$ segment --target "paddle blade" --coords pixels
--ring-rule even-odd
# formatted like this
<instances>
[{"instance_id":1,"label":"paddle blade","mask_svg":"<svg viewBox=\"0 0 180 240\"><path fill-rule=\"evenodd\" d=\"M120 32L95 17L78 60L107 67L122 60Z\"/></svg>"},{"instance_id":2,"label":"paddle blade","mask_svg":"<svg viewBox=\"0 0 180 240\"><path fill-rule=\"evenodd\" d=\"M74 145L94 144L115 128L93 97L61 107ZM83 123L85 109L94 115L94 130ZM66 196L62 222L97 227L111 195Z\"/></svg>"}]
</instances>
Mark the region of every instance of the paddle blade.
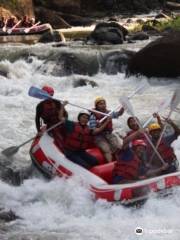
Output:
<instances>
[{"instance_id":1,"label":"paddle blade","mask_svg":"<svg viewBox=\"0 0 180 240\"><path fill-rule=\"evenodd\" d=\"M27 33L32 29L28 28L23 31L26 33Z\"/></svg>"},{"instance_id":2,"label":"paddle blade","mask_svg":"<svg viewBox=\"0 0 180 240\"><path fill-rule=\"evenodd\" d=\"M29 96L41 99L47 99L52 98L49 94L42 90L36 87L32 86L32 88L31 86L28 92L28 94Z\"/></svg>"},{"instance_id":3,"label":"paddle blade","mask_svg":"<svg viewBox=\"0 0 180 240\"><path fill-rule=\"evenodd\" d=\"M139 87L136 89L136 93L139 94L145 93L143 92L145 91L149 88L149 84L148 81L142 81L144 82L140 83Z\"/></svg>"},{"instance_id":4,"label":"paddle blade","mask_svg":"<svg viewBox=\"0 0 180 240\"><path fill-rule=\"evenodd\" d=\"M132 106L128 98L129 97L123 96L122 97L121 96L119 100L123 107L127 112L128 114L134 116L134 111Z\"/></svg>"},{"instance_id":5,"label":"paddle blade","mask_svg":"<svg viewBox=\"0 0 180 240\"><path fill-rule=\"evenodd\" d=\"M180 102L180 89L176 89L173 95L170 103L170 107L171 111L174 111L177 106Z\"/></svg>"},{"instance_id":6,"label":"paddle blade","mask_svg":"<svg viewBox=\"0 0 180 240\"><path fill-rule=\"evenodd\" d=\"M1 153L7 157L9 157L17 153L19 149L19 147L15 146L11 146L13 147L10 147L2 151Z\"/></svg>"},{"instance_id":7,"label":"paddle blade","mask_svg":"<svg viewBox=\"0 0 180 240\"><path fill-rule=\"evenodd\" d=\"M8 34L11 34L12 32L11 28L10 30L9 28L7 31Z\"/></svg>"}]
</instances>

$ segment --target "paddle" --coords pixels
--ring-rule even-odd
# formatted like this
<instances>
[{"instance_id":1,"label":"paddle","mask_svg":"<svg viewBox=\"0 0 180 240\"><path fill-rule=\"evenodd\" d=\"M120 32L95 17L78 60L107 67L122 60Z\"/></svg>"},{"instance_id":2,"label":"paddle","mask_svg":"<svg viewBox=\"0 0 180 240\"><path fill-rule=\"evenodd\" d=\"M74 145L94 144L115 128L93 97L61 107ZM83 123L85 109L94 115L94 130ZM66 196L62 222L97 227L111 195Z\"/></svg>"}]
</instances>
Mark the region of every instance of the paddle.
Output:
<instances>
[{"instance_id":1,"label":"paddle","mask_svg":"<svg viewBox=\"0 0 180 240\"><path fill-rule=\"evenodd\" d=\"M56 100L58 99L53 98L46 92L41 89L40 89L36 87L32 86L33 87L30 87L28 94L29 96L41 99L51 99L49 98ZM100 114L104 116L109 116L108 114L95 110L89 109L75 104L68 102L69 105L80 108L86 110L90 112L94 112ZM60 100L60 101L64 102L61 100Z\"/></svg>"},{"instance_id":2,"label":"paddle","mask_svg":"<svg viewBox=\"0 0 180 240\"><path fill-rule=\"evenodd\" d=\"M19 149L20 148L30 142L36 138L36 136L33 137L27 140L21 144L17 146L13 146L9 147L1 152L1 153L7 157L9 157L17 153ZM63 123L62 121L61 121L57 123L45 131L43 134L48 133L50 131Z\"/></svg>"},{"instance_id":3,"label":"paddle","mask_svg":"<svg viewBox=\"0 0 180 240\"><path fill-rule=\"evenodd\" d=\"M37 23L30 27L25 29L24 31L25 33L29 33L29 31L41 23L39 20Z\"/></svg>"},{"instance_id":4,"label":"paddle","mask_svg":"<svg viewBox=\"0 0 180 240\"><path fill-rule=\"evenodd\" d=\"M167 122L170 118L172 113L176 108L177 106L180 102L180 89L176 89L175 92L174 92L170 102L170 111L167 118ZM161 142L163 136L165 132L168 125L168 123L166 122L159 138L156 145L156 149L158 149L158 147ZM153 159L154 155L152 155L151 157L151 161Z\"/></svg>"},{"instance_id":5,"label":"paddle","mask_svg":"<svg viewBox=\"0 0 180 240\"><path fill-rule=\"evenodd\" d=\"M4 27L2 29L3 32L6 32L7 18L4 25Z\"/></svg>"},{"instance_id":6,"label":"paddle","mask_svg":"<svg viewBox=\"0 0 180 240\"><path fill-rule=\"evenodd\" d=\"M142 127L140 123L135 116L133 108L131 104L128 99L129 98L124 98L123 100L123 96L120 100L124 108L128 110L127 112L132 116L133 116L136 122L141 129L142 129ZM166 165L165 161L163 159L155 147L148 135L145 132L143 133L146 138L148 142L151 146L158 157L161 161L163 165Z\"/></svg>"},{"instance_id":7,"label":"paddle","mask_svg":"<svg viewBox=\"0 0 180 240\"><path fill-rule=\"evenodd\" d=\"M140 84L134 91L134 92L131 93L127 98L129 99L133 97L133 96L137 94L141 94L145 91L148 86L149 88L149 86L148 82L144 82ZM119 110L122 106L121 105L117 105L119 106L117 107L113 110L108 113L108 114L110 117L112 113ZM107 117L106 115L105 117L103 117L100 121L100 123L104 121Z\"/></svg>"},{"instance_id":8,"label":"paddle","mask_svg":"<svg viewBox=\"0 0 180 240\"><path fill-rule=\"evenodd\" d=\"M8 32L6 33L11 34L14 29L21 23L21 20L19 21L11 28L6 31Z\"/></svg>"},{"instance_id":9,"label":"paddle","mask_svg":"<svg viewBox=\"0 0 180 240\"><path fill-rule=\"evenodd\" d=\"M171 100L171 98L167 98L165 101L161 102L156 112L157 113L161 112L167 108L169 107ZM143 128L144 128L152 121L154 117L152 116L143 124Z\"/></svg>"}]
</instances>

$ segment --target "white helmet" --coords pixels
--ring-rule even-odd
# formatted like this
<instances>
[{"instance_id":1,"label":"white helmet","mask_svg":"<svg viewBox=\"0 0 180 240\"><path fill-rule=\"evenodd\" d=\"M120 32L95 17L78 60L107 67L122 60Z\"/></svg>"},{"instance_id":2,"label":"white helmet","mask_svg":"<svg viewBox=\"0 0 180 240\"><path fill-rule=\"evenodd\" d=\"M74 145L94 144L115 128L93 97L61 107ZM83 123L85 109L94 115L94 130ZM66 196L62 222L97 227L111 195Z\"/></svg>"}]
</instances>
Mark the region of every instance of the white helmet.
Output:
<instances>
[{"instance_id":1,"label":"white helmet","mask_svg":"<svg viewBox=\"0 0 180 240\"><path fill-rule=\"evenodd\" d=\"M77 118L79 122L80 117L83 115L87 115L89 119L90 115L90 113L88 111L84 110L80 112L79 113L77 117Z\"/></svg>"}]
</instances>

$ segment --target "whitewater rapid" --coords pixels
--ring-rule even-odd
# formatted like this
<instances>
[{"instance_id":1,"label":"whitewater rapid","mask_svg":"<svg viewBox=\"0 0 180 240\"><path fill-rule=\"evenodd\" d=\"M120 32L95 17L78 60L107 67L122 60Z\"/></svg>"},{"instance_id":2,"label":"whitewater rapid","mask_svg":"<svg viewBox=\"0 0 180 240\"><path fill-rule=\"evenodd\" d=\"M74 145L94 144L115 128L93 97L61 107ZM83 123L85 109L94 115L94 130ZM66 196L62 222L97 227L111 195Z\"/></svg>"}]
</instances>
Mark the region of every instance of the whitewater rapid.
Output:
<instances>
[{"instance_id":1,"label":"whitewater rapid","mask_svg":"<svg viewBox=\"0 0 180 240\"><path fill-rule=\"evenodd\" d=\"M97 240L121 240L141 239L145 240L166 239L180 240L180 189L174 189L172 195L162 199L158 199L153 196L149 199L145 205L139 209L127 208L100 200L95 202L91 193L86 188L81 185L79 179L54 179L50 183L40 178L33 178L24 181L22 185L18 187L11 186L1 181L0 182L0 207L13 210L16 214L22 218L8 224L0 226L0 240L11 239L44 240L48 239ZM8 59L0 61L0 70L5 70L8 72L7 77L0 76L0 151L8 147L20 144L36 134L34 121L35 113L35 109L40 100L32 97L28 96L28 90L33 85L41 88L44 84L51 85L55 90L55 98L68 101L91 109L94 105L94 99L98 96L103 96L107 101L108 109L115 109L119 104L119 99L122 95L126 96L130 95L139 84L149 80L144 77L134 77L126 78L124 73L120 73L116 75L108 75L100 73L91 77L87 76L74 75L59 77L46 74L41 70L44 60L37 59L36 57L32 57L32 62L27 62L23 58L19 57L16 61L12 62ZM157 108L159 103L168 97L172 96L174 90L180 87L178 80L150 79L149 86L145 92L140 95L135 95L131 101L135 114L144 122ZM19 150L17 154L10 160L0 155L0 160L4 162L11 162L15 169L21 168L30 165L30 158L28 153L30 145L28 144ZM114 121L114 128L122 134L127 128L126 121L129 115L126 113L121 117ZM86 86L74 88L72 83L81 77L95 81L99 87ZM80 109L68 105L66 108L69 114L69 118L75 120ZM51 47L38 46L37 51L39 55L44 55L51 51ZM174 143L175 150L179 161L180 159L180 139ZM0 51L6 51L8 56L15 47L11 46L8 48L2 47ZM134 232L137 227L143 228L143 234L140 236ZM172 118L177 123L179 123L179 117L178 113L173 113ZM167 109L161 114L164 116L168 115L169 109ZM33 50L36 51L36 45ZM27 47L21 46L22 49Z\"/></svg>"}]
</instances>

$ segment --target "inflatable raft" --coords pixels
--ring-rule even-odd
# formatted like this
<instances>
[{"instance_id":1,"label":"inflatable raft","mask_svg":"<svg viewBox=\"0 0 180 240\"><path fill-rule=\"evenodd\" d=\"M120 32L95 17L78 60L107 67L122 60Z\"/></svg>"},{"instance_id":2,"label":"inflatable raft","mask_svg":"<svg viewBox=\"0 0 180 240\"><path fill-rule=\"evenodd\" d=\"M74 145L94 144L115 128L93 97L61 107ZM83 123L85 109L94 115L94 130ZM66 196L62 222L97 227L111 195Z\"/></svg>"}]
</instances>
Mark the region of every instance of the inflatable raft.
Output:
<instances>
[{"instance_id":1,"label":"inflatable raft","mask_svg":"<svg viewBox=\"0 0 180 240\"><path fill-rule=\"evenodd\" d=\"M18 28L12 29L13 30L9 33L8 34L8 30L10 31L11 29L6 29L5 33L1 28L0 31L0 43L26 43L30 44L38 42L41 37L43 33L50 31L52 28L50 24L43 24L30 28L22 28ZM26 31L27 29L28 31L28 32Z\"/></svg>"},{"instance_id":2,"label":"inflatable raft","mask_svg":"<svg viewBox=\"0 0 180 240\"><path fill-rule=\"evenodd\" d=\"M33 142L30 151L30 155L33 162L36 166L42 173L48 177L58 176L61 177L79 176L84 184L94 193L96 199L104 199L111 202L119 202L126 205L130 204L147 199L150 194L155 193L159 193L180 185L180 171L173 173L160 176L143 180L136 181L132 183L122 184L112 184L112 171L114 167L115 162L106 163L101 153L98 148L89 149L88 152L93 155L97 157L99 161L99 165L94 167L90 170L86 170L86 169L74 163L66 158L56 145L53 138L46 133L41 137L37 137Z\"/></svg>"},{"instance_id":3,"label":"inflatable raft","mask_svg":"<svg viewBox=\"0 0 180 240\"><path fill-rule=\"evenodd\" d=\"M8 35L6 36L17 35L24 35L37 34L41 34L52 29L51 25L47 23L45 24L43 24L28 28L7 28L6 31L3 31L3 29L0 29L0 35L3 36ZM26 31L27 30L29 31Z\"/></svg>"}]
</instances>

